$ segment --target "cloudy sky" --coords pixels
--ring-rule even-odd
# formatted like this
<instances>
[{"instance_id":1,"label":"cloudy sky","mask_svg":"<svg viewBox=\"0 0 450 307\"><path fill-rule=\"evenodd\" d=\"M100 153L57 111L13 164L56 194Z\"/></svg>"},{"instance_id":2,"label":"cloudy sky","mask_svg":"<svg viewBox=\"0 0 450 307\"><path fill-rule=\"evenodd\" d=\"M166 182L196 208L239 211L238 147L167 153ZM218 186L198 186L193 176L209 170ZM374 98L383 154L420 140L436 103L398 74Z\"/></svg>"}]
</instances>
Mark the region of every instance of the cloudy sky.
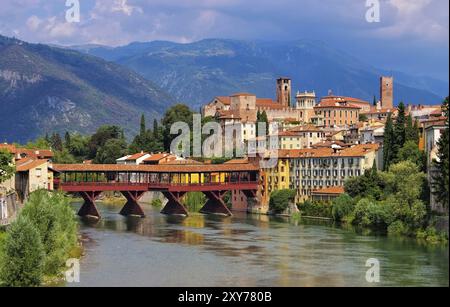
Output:
<instances>
[{"instance_id":1,"label":"cloudy sky","mask_svg":"<svg viewBox=\"0 0 450 307\"><path fill-rule=\"evenodd\" d=\"M17 37L26 41L70 45L94 43L115 46L135 41L167 40L186 43L206 38L220 38L278 40L314 39L323 41L378 67L431 76L448 81L449 51L449 0L380 0L380 22L369 23L366 19L366 0L158 0L0 0L0 34ZM69 23L66 19L66 2L80 2L80 22ZM378 0L367 0L374 3Z\"/></svg>"}]
</instances>

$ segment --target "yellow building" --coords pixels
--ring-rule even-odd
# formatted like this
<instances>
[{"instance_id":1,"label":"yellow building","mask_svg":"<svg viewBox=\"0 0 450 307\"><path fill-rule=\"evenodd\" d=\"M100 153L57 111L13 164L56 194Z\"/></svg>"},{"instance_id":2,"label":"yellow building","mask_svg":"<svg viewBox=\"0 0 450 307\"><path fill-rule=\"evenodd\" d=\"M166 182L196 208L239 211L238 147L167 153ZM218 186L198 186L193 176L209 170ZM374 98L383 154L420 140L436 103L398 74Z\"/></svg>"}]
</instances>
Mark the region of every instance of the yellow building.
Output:
<instances>
[{"instance_id":1,"label":"yellow building","mask_svg":"<svg viewBox=\"0 0 450 307\"><path fill-rule=\"evenodd\" d=\"M297 191L296 198L296 202L299 203L311 198L313 192L333 187L343 187L346 180L351 177L360 176L367 170L372 168L375 161L378 167L381 165L379 148L379 144L363 144L346 148L332 147L294 150L278 150L278 165L272 169L265 170L267 178L267 184L264 188L265 194L270 195L273 191L283 189L293 189Z\"/></svg>"}]
</instances>

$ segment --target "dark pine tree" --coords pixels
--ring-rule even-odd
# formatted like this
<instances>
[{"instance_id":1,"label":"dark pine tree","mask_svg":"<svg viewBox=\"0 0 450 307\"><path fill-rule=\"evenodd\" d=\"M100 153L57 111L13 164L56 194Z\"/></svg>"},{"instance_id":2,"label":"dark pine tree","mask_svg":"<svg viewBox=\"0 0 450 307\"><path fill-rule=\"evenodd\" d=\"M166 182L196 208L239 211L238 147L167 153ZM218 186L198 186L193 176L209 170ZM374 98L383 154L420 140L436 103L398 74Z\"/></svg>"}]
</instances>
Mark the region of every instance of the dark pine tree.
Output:
<instances>
[{"instance_id":1,"label":"dark pine tree","mask_svg":"<svg viewBox=\"0 0 450 307\"><path fill-rule=\"evenodd\" d=\"M442 108L446 119L446 129L442 133L437 145L438 145L438 160L433 162L437 173L433 176L433 193L436 198L438 202L442 204L448 209L449 199L449 141L450 143L449 134L449 102L448 97L444 100Z\"/></svg>"},{"instance_id":2,"label":"dark pine tree","mask_svg":"<svg viewBox=\"0 0 450 307\"><path fill-rule=\"evenodd\" d=\"M70 148L71 142L71 137L69 132L67 131L66 131L64 139L65 139L65 143L64 144L65 148Z\"/></svg>"},{"instance_id":3,"label":"dark pine tree","mask_svg":"<svg viewBox=\"0 0 450 307\"><path fill-rule=\"evenodd\" d=\"M391 164L393 157L393 144L395 140L394 139L394 132L393 121L391 115L392 114L389 114L385 125L384 137L383 146L383 168L386 172L388 170Z\"/></svg>"},{"instance_id":4,"label":"dark pine tree","mask_svg":"<svg viewBox=\"0 0 450 307\"><path fill-rule=\"evenodd\" d=\"M146 132L146 126L145 115L143 114L141 115L140 126L140 135L141 137L145 136Z\"/></svg>"},{"instance_id":5,"label":"dark pine tree","mask_svg":"<svg viewBox=\"0 0 450 307\"><path fill-rule=\"evenodd\" d=\"M394 127L394 141L392 144L392 156L395 161L396 161L399 150L404 146L406 139L406 117L405 106L403 102L400 102L400 103L398 107L398 114Z\"/></svg>"}]
</instances>

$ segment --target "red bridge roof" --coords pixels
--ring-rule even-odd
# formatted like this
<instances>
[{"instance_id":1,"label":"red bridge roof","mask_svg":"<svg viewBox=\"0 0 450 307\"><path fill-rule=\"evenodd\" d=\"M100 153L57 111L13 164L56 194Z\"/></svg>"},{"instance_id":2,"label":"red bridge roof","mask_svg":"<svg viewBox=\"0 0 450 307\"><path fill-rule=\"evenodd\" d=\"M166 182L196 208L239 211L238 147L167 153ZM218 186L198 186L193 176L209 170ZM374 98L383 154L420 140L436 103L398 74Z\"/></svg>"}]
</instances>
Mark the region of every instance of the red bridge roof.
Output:
<instances>
[{"instance_id":1,"label":"red bridge roof","mask_svg":"<svg viewBox=\"0 0 450 307\"><path fill-rule=\"evenodd\" d=\"M177 173L198 173L221 172L234 172L255 171L259 171L259 167L249 163L244 163L240 164L221 164L213 165L215 164L199 165L133 165L111 164L54 164L52 168L53 169L58 172L132 172Z\"/></svg>"}]
</instances>

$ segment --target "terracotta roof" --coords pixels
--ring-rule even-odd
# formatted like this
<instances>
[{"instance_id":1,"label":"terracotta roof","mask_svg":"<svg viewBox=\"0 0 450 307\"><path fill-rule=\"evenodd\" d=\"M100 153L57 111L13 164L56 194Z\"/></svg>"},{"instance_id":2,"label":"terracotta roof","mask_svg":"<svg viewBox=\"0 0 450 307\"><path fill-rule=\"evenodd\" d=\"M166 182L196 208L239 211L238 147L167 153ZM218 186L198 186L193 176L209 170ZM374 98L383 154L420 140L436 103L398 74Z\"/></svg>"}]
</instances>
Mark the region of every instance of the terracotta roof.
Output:
<instances>
[{"instance_id":1,"label":"terracotta roof","mask_svg":"<svg viewBox=\"0 0 450 307\"><path fill-rule=\"evenodd\" d=\"M343 147L349 147L352 145L339 141L323 141L312 145L312 148L331 148L332 145L337 145Z\"/></svg>"},{"instance_id":2,"label":"terracotta roof","mask_svg":"<svg viewBox=\"0 0 450 307\"><path fill-rule=\"evenodd\" d=\"M219 100L221 102L225 105L230 105L231 103L231 97L227 96L217 96L215 99Z\"/></svg>"},{"instance_id":3,"label":"terracotta roof","mask_svg":"<svg viewBox=\"0 0 450 307\"><path fill-rule=\"evenodd\" d=\"M256 107L260 108L273 109L282 109L283 107L282 105L272 99L268 98L257 98L256 103Z\"/></svg>"},{"instance_id":4,"label":"terracotta roof","mask_svg":"<svg viewBox=\"0 0 450 307\"><path fill-rule=\"evenodd\" d=\"M243 164L248 163L248 159L244 158L242 159L233 159L229 161L225 162L225 164Z\"/></svg>"},{"instance_id":5,"label":"terracotta roof","mask_svg":"<svg viewBox=\"0 0 450 307\"><path fill-rule=\"evenodd\" d=\"M317 190L312 191L312 194L322 194L339 195L345 193L345 190L343 186L333 186L335 187L330 187Z\"/></svg>"},{"instance_id":6,"label":"terracotta roof","mask_svg":"<svg viewBox=\"0 0 450 307\"><path fill-rule=\"evenodd\" d=\"M362 111L361 114L371 114L388 113L392 113L397 109L395 108L391 108L393 109L388 108L384 108L378 109L376 107L372 106L371 107L370 111Z\"/></svg>"},{"instance_id":7,"label":"terracotta roof","mask_svg":"<svg viewBox=\"0 0 450 307\"><path fill-rule=\"evenodd\" d=\"M321 132L322 130L317 127L313 125L305 125L303 126L299 126L291 128L287 131L294 132Z\"/></svg>"},{"instance_id":8,"label":"terracotta roof","mask_svg":"<svg viewBox=\"0 0 450 307\"><path fill-rule=\"evenodd\" d=\"M242 92L240 93L236 93L231 95L230 97L234 97L245 96L257 96L254 94Z\"/></svg>"},{"instance_id":9,"label":"terracotta roof","mask_svg":"<svg viewBox=\"0 0 450 307\"><path fill-rule=\"evenodd\" d=\"M195 160L189 159L184 159L182 160L175 160L161 161L160 164L167 165L201 165L204 163Z\"/></svg>"},{"instance_id":10,"label":"terracotta roof","mask_svg":"<svg viewBox=\"0 0 450 307\"><path fill-rule=\"evenodd\" d=\"M138 159L146 155L148 155L148 153L142 152L141 153L137 153L130 156L125 160L129 161L133 161Z\"/></svg>"},{"instance_id":11,"label":"terracotta roof","mask_svg":"<svg viewBox=\"0 0 450 307\"><path fill-rule=\"evenodd\" d=\"M51 150L43 149L30 149L20 148L16 148L15 155L16 153L16 157L19 156L24 156L29 157L42 159L43 158L51 158L53 157L53 153Z\"/></svg>"},{"instance_id":12,"label":"terracotta roof","mask_svg":"<svg viewBox=\"0 0 450 307\"><path fill-rule=\"evenodd\" d=\"M182 165L184 166L166 164L150 165L131 165L109 164L93 164L89 165L85 164L54 164L52 168L59 172L144 172L167 173L180 173L213 172L222 172L245 171L259 171L258 167L249 163L244 163L240 164L219 164L215 165L211 164L189 165Z\"/></svg>"},{"instance_id":13,"label":"terracotta roof","mask_svg":"<svg viewBox=\"0 0 450 307\"><path fill-rule=\"evenodd\" d=\"M313 108L335 108L354 109L361 109L361 107L351 104L352 103L340 102L331 100L327 101L329 100L325 101L322 101L317 105Z\"/></svg>"},{"instance_id":14,"label":"terracotta roof","mask_svg":"<svg viewBox=\"0 0 450 307\"><path fill-rule=\"evenodd\" d=\"M219 110L216 116L218 116L220 120L221 119L239 119L241 118L237 115L236 115L234 111L228 110Z\"/></svg>"},{"instance_id":15,"label":"terracotta roof","mask_svg":"<svg viewBox=\"0 0 450 307\"><path fill-rule=\"evenodd\" d=\"M5 150L9 152L14 154L16 151L16 146L12 144L0 144L0 150Z\"/></svg>"},{"instance_id":16,"label":"terracotta roof","mask_svg":"<svg viewBox=\"0 0 450 307\"><path fill-rule=\"evenodd\" d=\"M358 98L343 96L329 95L331 96L326 96L322 97L321 101L329 101L348 102L352 102L362 104L370 104L370 103L364 100Z\"/></svg>"},{"instance_id":17,"label":"terracotta roof","mask_svg":"<svg viewBox=\"0 0 450 307\"><path fill-rule=\"evenodd\" d=\"M339 150L335 153L331 147L321 147L306 149L278 150L278 157L283 158L313 158L340 157L362 157L366 154L370 152L375 151L379 149L379 144L361 144Z\"/></svg>"},{"instance_id":18,"label":"terracotta roof","mask_svg":"<svg viewBox=\"0 0 450 307\"><path fill-rule=\"evenodd\" d=\"M18 161L23 163L17 163L16 170L18 172L25 172L49 162L46 160L40 159L36 160L28 159L21 159L27 161Z\"/></svg>"},{"instance_id":19,"label":"terracotta roof","mask_svg":"<svg viewBox=\"0 0 450 307\"><path fill-rule=\"evenodd\" d=\"M171 158L176 159L176 156L170 155L172 154L164 153L157 153L159 154L154 154L144 160L144 162L156 162L161 160L165 158ZM170 157L171 156L173 157Z\"/></svg>"}]
</instances>

